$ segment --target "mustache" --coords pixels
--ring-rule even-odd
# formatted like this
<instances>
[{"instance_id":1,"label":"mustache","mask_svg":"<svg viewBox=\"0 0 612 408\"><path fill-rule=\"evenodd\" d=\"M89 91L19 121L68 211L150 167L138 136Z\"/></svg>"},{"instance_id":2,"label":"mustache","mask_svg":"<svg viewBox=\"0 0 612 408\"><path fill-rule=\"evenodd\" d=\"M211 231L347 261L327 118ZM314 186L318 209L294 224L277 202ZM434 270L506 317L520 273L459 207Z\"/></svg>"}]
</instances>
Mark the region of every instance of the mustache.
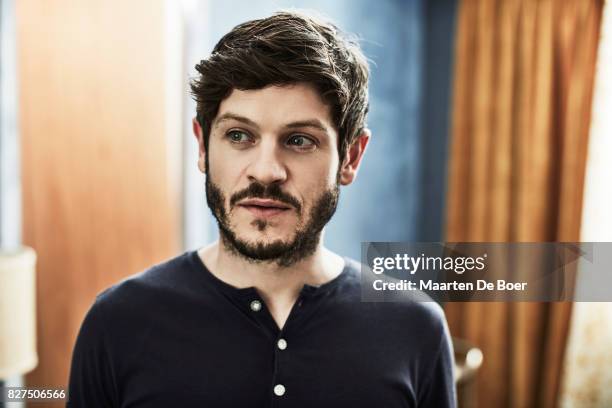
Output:
<instances>
[{"instance_id":1,"label":"mustache","mask_svg":"<svg viewBox=\"0 0 612 408\"><path fill-rule=\"evenodd\" d=\"M238 201L248 198L272 199L293 206L300 213L302 206L298 199L282 190L279 184L272 184L265 186L259 183L255 182L252 183L246 188L232 195L230 199L230 208L233 208Z\"/></svg>"}]
</instances>

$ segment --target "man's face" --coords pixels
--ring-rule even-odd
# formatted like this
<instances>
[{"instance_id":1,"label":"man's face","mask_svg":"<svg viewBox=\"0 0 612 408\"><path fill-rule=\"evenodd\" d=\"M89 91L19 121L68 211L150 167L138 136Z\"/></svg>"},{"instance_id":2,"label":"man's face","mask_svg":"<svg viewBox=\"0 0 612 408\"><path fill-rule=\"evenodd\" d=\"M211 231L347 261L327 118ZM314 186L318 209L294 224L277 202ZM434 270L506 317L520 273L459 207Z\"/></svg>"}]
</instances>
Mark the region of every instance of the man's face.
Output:
<instances>
[{"instance_id":1,"label":"man's face","mask_svg":"<svg viewBox=\"0 0 612 408\"><path fill-rule=\"evenodd\" d=\"M339 193L338 182L339 158L337 146L338 138L329 110L313 87L304 83L288 86L272 86L257 90L234 90L220 105L218 113L211 126L206 163L207 176L206 187L208 204L219 224L222 241L227 248L251 260L274 260L280 265L288 266L314 252L319 241L320 233L335 211Z\"/></svg>"}]
</instances>

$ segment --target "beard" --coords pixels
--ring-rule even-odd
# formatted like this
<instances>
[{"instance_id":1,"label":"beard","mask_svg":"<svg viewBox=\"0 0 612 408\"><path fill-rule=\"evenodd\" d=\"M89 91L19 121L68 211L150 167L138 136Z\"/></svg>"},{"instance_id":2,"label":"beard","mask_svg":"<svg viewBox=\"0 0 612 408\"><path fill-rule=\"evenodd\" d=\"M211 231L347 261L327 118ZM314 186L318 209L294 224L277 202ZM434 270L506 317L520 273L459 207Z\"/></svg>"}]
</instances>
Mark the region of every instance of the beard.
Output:
<instances>
[{"instance_id":1,"label":"beard","mask_svg":"<svg viewBox=\"0 0 612 408\"><path fill-rule=\"evenodd\" d=\"M226 198L220 187L210 180L209 171L206 178L206 195L208 205L217 221L220 233L220 238L225 248L231 252L251 262L275 262L280 266L286 267L290 266L314 253L319 243L322 230L332 217L336 210L339 198L339 184L337 179L334 186L325 190L316 198L305 222L302 206L299 200L283 191L278 184L272 184L265 186L257 182L253 182L246 188L230 196L230 212L237 202L243 199L250 198L273 199L291 205L297 213L299 222L292 239L286 240L279 239L269 243L259 242L251 242L239 238L236 232L232 227L225 206ZM262 231L269 226L265 219L255 219L252 224Z\"/></svg>"}]
</instances>

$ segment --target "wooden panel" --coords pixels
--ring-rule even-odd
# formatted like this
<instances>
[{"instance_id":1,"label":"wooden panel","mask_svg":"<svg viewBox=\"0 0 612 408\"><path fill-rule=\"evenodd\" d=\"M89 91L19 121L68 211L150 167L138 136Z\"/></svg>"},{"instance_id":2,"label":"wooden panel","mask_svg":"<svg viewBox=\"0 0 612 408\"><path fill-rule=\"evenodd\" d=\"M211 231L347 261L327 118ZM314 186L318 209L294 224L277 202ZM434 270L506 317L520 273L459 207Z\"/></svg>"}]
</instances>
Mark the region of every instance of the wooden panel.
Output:
<instances>
[{"instance_id":1,"label":"wooden panel","mask_svg":"<svg viewBox=\"0 0 612 408\"><path fill-rule=\"evenodd\" d=\"M179 198L175 190L178 185L171 177L165 128L164 75L164 0L107 1L89 0L18 0L17 5L17 21L23 197L23 241L38 252L38 346L40 365L26 378L29 386L66 386L73 344L83 316L99 291L126 276L176 254L179 249Z\"/></svg>"}]
</instances>

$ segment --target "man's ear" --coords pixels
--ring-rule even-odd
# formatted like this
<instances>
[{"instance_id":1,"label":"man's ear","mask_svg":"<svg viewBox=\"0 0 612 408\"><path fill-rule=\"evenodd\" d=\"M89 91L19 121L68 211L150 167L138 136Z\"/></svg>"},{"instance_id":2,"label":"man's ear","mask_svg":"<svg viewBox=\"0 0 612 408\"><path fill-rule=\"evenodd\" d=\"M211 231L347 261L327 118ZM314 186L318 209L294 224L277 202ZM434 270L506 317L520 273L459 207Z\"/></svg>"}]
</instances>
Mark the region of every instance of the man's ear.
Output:
<instances>
[{"instance_id":1,"label":"man's ear","mask_svg":"<svg viewBox=\"0 0 612 408\"><path fill-rule=\"evenodd\" d=\"M360 134L347 149L340 170L340 183L343 185L348 185L352 183L356 176L361 160L362 159L371 136L371 131L365 127Z\"/></svg>"},{"instance_id":2,"label":"man's ear","mask_svg":"<svg viewBox=\"0 0 612 408\"><path fill-rule=\"evenodd\" d=\"M194 117L192 121L192 125L193 133L197 140L199 153L198 156L198 167L201 172L205 173L206 166L205 164L206 156L203 132L203 130L198 120Z\"/></svg>"}]
</instances>

